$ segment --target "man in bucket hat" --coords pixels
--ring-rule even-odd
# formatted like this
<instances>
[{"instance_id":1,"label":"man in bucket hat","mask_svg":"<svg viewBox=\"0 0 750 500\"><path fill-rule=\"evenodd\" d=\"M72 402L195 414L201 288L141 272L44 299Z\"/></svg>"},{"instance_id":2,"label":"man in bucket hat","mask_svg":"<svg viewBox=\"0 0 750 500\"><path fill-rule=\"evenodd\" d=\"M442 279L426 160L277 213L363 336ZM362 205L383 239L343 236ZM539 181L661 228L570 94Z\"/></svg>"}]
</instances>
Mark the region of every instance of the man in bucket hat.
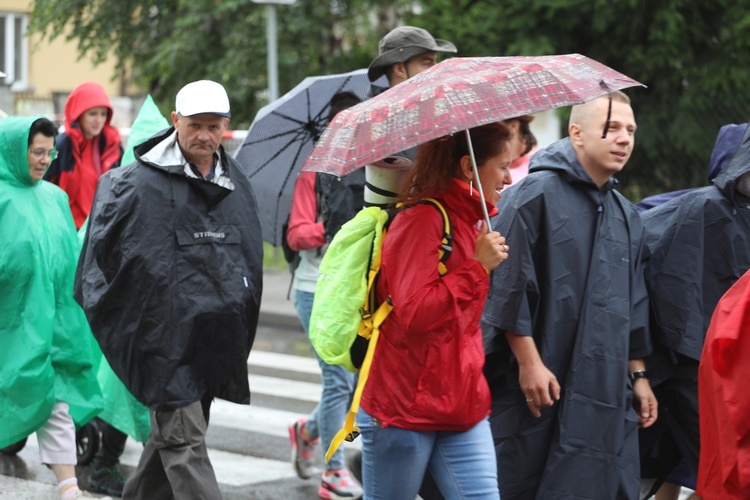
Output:
<instances>
[{"instance_id":1,"label":"man in bucket hat","mask_svg":"<svg viewBox=\"0 0 750 500\"><path fill-rule=\"evenodd\" d=\"M378 55L369 66L368 73L369 80L373 82L385 73L391 86L392 87L425 70L436 64L438 53L456 53L457 49L451 42L435 38L427 31L421 28L410 26L402 26L394 29L384 36L379 43Z\"/></svg>"},{"instance_id":2,"label":"man in bucket hat","mask_svg":"<svg viewBox=\"0 0 750 500\"><path fill-rule=\"evenodd\" d=\"M438 53L456 53L457 49L451 42L435 38L426 30L412 26L402 26L394 29L384 36L379 42L378 55L371 63L368 70L368 77L372 83L384 75L388 78L389 87L383 87L373 84L370 93L375 96L434 66L437 62ZM410 167L416 156L417 147L394 154L365 168L366 183L364 193L365 206L379 206L384 207L395 201L401 180Z\"/></svg>"}]
</instances>

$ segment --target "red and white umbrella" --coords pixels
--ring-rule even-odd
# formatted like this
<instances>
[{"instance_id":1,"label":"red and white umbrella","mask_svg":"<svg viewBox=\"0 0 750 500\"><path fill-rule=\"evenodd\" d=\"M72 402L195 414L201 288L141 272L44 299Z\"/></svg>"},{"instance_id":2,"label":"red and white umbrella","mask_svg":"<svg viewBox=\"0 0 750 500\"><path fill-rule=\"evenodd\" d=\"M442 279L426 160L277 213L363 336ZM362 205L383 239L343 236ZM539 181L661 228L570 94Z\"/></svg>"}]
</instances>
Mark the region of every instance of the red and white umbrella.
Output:
<instances>
[{"instance_id":1,"label":"red and white umbrella","mask_svg":"<svg viewBox=\"0 0 750 500\"><path fill-rule=\"evenodd\" d=\"M302 167L303 171L325 172L342 176L359 167L440 137L465 130L478 190L480 195L486 223L490 225L468 130L478 126L561 107L580 104L613 91L642 84L594 60L579 54L530 57L455 57L444 61L373 98L339 113L326 129Z\"/></svg>"},{"instance_id":2,"label":"red and white umbrella","mask_svg":"<svg viewBox=\"0 0 750 500\"><path fill-rule=\"evenodd\" d=\"M301 170L332 173L341 176L357 168L439 137L478 126L519 116L582 103L612 91L642 84L596 61L578 54L529 57L502 57L452 58L444 61L377 96L339 113L323 133Z\"/></svg>"},{"instance_id":3,"label":"red and white umbrella","mask_svg":"<svg viewBox=\"0 0 750 500\"><path fill-rule=\"evenodd\" d=\"M377 96L339 113L325 130L304 164L301 170L323 172L342 176L364 165L437 138L482 125L519 116L582 103L616 90L642 84L596 61L579 54L527 57L500 57L452 58L444 61Z\"/></svg>"}]
</instances>

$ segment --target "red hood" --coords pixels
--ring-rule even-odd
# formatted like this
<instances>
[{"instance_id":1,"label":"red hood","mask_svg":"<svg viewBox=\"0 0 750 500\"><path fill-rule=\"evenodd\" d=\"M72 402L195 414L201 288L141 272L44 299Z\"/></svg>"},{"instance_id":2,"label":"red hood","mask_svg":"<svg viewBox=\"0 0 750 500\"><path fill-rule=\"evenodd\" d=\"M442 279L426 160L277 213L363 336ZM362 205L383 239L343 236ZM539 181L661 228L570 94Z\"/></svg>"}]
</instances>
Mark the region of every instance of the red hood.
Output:
<instances>
[{"instance_id":1,"label":"red hood","mask_svg":"<svg viewBox=\"0 0 750 500\"><path fill-rule=\"evenodd\" d=\"M70 130L84 112L94 107L102 106L108 108L108 114L106 124L109 125L113 114L113 109L109 100L104 90L100 84L93 82L87 82L80 85L73 90L69 96L65 106L65 129Z\"/></svg>"}]
</instances>

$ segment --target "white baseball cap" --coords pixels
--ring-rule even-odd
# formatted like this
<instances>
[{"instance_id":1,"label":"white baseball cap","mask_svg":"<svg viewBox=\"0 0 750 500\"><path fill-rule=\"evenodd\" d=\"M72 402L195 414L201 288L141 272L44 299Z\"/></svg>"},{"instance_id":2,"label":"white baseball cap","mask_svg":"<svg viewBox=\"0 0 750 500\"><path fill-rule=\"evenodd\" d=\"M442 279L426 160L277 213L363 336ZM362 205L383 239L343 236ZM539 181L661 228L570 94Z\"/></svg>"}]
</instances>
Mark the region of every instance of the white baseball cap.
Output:
<instances>
[{"instance_id":1,"label":"white baseball cap","mask_svg":"<svg viewBox=\"0 0 750 500\"><path fill-rule=\"evenodd\" d=\"M230 109L230 105L227 93L222 85L216 82L208 80L199 80L186 85L176 94L175 111L183 116L190 116L207 113L223 116L228 118L231 117Z\"/></svg>"}]
</instances>

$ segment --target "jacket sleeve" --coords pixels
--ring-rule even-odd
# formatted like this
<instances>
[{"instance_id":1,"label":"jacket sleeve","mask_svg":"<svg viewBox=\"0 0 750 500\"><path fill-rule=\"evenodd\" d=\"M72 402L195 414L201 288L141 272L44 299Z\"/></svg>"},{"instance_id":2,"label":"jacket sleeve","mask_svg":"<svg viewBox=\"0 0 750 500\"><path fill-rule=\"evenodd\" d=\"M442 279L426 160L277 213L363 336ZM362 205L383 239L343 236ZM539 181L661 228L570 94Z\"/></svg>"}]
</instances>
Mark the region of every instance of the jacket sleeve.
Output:
<instances>
[{"instance_id":1,"label":"jacket sleeve","mask_svg":"<svg viewBox=\"0 0 750 500\"><path fill-rule=\"evenodd\" d=\"M654 317L652 337L673 350L679 345L684 354L699 360L707 321L704 317L703 292L703 268L705 245L704 230L704 209L699 200L692 200L682 197L643 213L643 219L649 255L645 270L645 278L651 302L651 309Z\"/></svg>"},{"instance_id":2,"label":"jacket sleeve","mask_svg":"<svg viewBox=\"0 0 750 500\"><path fill-rule=\"evenodd\" d=\"M384 241L383 250L382 272L386 277L385 287L393 302L394 311L403 327L409 331L428 332L456 320L475 302L483 303L486 298L489 281L488 275L477 260L471 258L474 248L456 249L457 242L455 238L453 251L447 262L450 271L441 277L438 270L439 249L443 232L441 215L433 206L415 205L398 215ZM453 216L454 237L458 217ZM462 259L461 255L470 256Z\"/></svg>"},{"instance_id":3,"label":"jacket sleeve","mask_svg":"<svg viewBox=\"0 0 750 500\"><path fill-rule=\"evenodd\" d=\"M494 220L493 229L505 236L510 248L507 262L502 264L492 272L489 296L484 311L482 319L488 333L485 339L486 345L497 341L501 345L505 345L504 332L511 332L521 335L531 336L533 332L533 319L537 313L536 309L539 303L541 295L535 253L535 249L539 241L543 236L539 230L545 204L542 197L534 194L544 190L522 196L523 190L517 188L501 199L498 208L501 214ZM526 182L526 188L533 183Z\"/></svg>"},{"instance_id":4,"label":"jacket sleeve","mask_svg":"<svg viewBox=\"0 0 750 500\"><path fill-rule=\"evenodd\" d=\"M632 246L635 257L633 261L631 301L631 331L629 349L629 359L639 359L644 358L651 353L652 347L649 329L649 302L645 282L643 263L647 252L642 236L643 232L641 223L636 213L633 222L634 232Z\"/></svg>"},{"instance_id":5,"label":"jacket sleeve","mask_svg":"<svg viewBox=\"0 0 750 500\"><path fill-rule=\"evenodd\" d=\"M292 249L298 251L315 249L326 244L323 222L317 220L318 209L315 188L316 172L303 172L298 176L295 186L287 235L287 241Z\"/></svg>"}]
</instances>

